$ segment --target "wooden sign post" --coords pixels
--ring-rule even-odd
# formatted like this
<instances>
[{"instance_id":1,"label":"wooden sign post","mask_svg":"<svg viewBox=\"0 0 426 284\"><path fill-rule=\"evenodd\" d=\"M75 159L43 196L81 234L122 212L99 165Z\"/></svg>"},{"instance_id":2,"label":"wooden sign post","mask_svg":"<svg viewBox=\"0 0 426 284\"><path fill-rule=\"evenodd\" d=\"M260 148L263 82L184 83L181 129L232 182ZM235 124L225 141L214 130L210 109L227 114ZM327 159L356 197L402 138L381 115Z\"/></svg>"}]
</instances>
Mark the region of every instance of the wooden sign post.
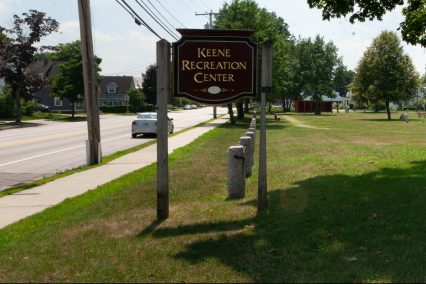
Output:
<instances>
[{"instance_id":1,"label":"wooden sign post","mask_svg":"<svg viewBox=\"0 0 426 284\"><path fill-rule=\"evenodd\" d=\"M271 92L272 84L272 41L267 41L269 42L265 42L262 48L262 59L261 82L261 115L260 134L259 157L258 182L258 212L265 210L267 206L267 166L266 143L266 124L265 103L266 105L265 93Z\"/></svg>"},{"instance_id":2,"label":"wooden sign post","mask_svg":"<svg viewBox=\"0 0 426 284\"><path fill-rule=\"evenodd\" d=\"M184 29L178 30L183 36L178 42L173 43L174 73L174 97L185 97L198 102L214 105L218 105L234 101L244 97L251 97L256 96L256 69L257 47L249 38L254 32L250 30L203 30ZM170 43L163 39L157 42L157 177L157 219L162 220L169 217L169 188L167 122L167 103L170 81L169 65L170 61Z\"/></svg>"},{"instance_id":3,"label":"wooden sign post","mask_svg":"<svg viewBox=\"0 0 426 284\"><path fill-rule=\"evenodd\" d=\"M163 39L157 42L157 108L158 106L157 115L157 219L161 220L163 219L167 219L169 215L169 184L168 161L168 130L167 107L167 103L169 88L170 74L169 76L170 53L170 43Z\"/></svg>"}]
</instances>

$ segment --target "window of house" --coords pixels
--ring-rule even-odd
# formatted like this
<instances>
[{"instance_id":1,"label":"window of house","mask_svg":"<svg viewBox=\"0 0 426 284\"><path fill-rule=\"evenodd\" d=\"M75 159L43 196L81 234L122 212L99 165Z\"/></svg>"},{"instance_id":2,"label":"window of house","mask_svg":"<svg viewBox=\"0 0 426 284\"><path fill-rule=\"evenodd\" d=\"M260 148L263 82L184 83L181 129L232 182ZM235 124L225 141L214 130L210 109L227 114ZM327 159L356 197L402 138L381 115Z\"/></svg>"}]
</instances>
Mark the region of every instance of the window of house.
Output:
<instances>
[{"instance_id":1,"label":"window of house","mask_svg":"<svg viewBox=\"0 0 426 284\"><path fill-rule=\"evenodd\" d=\"M54 106L59 106L57 107L63 106L63 102L60 97L54 97Z\"/></svg>"},{"instance_id":2,"label":"window of house","mask_svg":"<svg viewBox=\"0 0 426 284\"><path fill-rule=\"evenodd\" d=\"M115 83L111 83L107 85L107 93L110 94L116 94L117 92L117 85Z\"/></svg>"}]
</instances>

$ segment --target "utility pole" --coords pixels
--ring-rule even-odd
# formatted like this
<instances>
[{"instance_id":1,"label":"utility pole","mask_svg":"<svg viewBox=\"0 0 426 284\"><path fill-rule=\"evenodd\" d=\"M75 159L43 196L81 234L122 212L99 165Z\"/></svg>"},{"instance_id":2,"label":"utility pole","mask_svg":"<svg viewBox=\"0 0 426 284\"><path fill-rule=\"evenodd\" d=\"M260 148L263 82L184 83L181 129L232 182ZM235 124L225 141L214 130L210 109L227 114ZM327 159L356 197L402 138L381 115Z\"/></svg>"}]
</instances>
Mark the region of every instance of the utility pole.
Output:
<instances>
[{"instance_id":1,"label":"utility pole","mask_svg":"<svg viewBox=\"0 0 426 284\"><path fill-rule=\"evenodd\" d=\"M88 140L86 144L87 161L88 165L99 164L101 161L100 127L99 118L98 99L97 94L97 72L94 57L90 7L90 0L78 0L79 19L80 25L81 47L83 66L84 91L88 130Z\"/></svg>"},{"instance_id":2,"label":"utility pole","mask_svg":"<svg viewBox=\"0 0 426 284\"><path fill-rule=\"evenodd\" d=\"M196 16L209 16L209 24L208 22L205 26L206 29L213 29L212 24L214 15L218 15L218 13L214 13L212 10L208 13L207 12L203 13L195 13ZM216 106L213 106L213 118L217 118L217 110Z\"/></svg>"}]
</instances>

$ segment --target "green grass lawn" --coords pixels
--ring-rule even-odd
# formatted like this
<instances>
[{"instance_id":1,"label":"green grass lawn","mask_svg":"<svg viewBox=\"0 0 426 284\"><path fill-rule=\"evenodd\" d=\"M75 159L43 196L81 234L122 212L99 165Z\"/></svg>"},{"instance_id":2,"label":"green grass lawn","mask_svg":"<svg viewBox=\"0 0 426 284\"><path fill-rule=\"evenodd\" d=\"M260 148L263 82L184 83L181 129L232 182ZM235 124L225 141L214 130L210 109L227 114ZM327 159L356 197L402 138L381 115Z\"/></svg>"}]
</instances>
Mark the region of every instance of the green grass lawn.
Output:
<instances>
[{"instance_id":1,"label":"green grass lawn","mask_svg":"<svg viewBox=\"0 0 426 284\"><path fill-rule=\"evenodd\" d=\"M226 199L226 147L237 143L248 127L248 120L235 126L224 125L208 133L189 145L174 152L170 157L170 218L163 222L156 222L155 165L140 170L8 227L0 231L0 282L63 282L137 282L416 282L426 282L426 223L424 219L426 211L426 123L421 119L412 119L407 123L398 120L387 122L385 114L357 113L324 114L320 116L288 114L292 122L282 116L280 121L268 120L268 211L262 214L256 214L257 177L257 156L252 178L247 179L246 198L232 201Z\"/></svg>"}]
</instances>

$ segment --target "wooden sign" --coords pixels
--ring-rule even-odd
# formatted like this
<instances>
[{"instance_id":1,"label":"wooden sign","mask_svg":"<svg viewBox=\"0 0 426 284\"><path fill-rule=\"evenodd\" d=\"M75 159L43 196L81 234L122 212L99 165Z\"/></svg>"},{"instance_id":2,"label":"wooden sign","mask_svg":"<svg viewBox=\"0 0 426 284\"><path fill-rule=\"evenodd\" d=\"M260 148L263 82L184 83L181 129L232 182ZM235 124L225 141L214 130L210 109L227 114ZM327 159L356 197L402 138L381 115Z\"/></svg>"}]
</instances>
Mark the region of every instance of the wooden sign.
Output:
<instances>
[{"instance_id":1,"label":"wooden sign","mask_svg":"<svg viewBox=\"0 0 426 284\"><path fill-rule=\"evenodd\" d=\"M221 104L234 101L243 97L251 97L256 96L256 69L257 47L250 39L254 31L242 30L211 30L177 29L182 36L180 40L173 44L174 70L174 95L177 97L185 97L197 102L212 104Z\"/></svg>"}]
</instances>

